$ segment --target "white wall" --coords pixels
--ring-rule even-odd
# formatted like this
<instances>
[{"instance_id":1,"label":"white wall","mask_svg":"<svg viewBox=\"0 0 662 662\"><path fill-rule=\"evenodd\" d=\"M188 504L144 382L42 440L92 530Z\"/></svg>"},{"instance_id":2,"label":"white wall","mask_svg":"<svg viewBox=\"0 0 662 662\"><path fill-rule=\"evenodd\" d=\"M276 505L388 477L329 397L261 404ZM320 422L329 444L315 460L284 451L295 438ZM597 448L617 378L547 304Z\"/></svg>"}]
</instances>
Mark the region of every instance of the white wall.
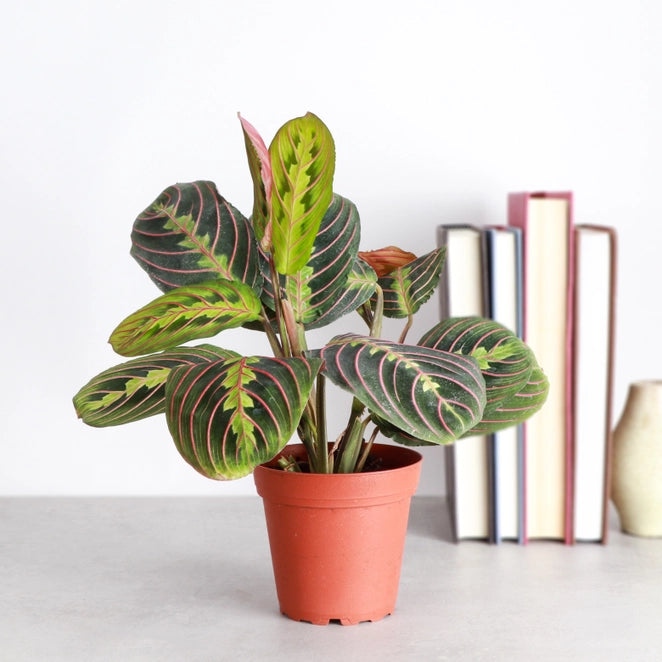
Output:
<instances>
[{"instance_id":1,"label":"white wall","mask_svg":"<svg viewBox=\"0 0 662 662\"><path fill-rule=\"evenodd\" d=\"M4 6L0 37L3 101L0 105L2 206L3 376L0 488L2 494L134 494L253 493L252 478L225 485L202 479L179 459L161 417L125 427L95 430L77 422L70 398L92 375L118 361L105 340L121 318L159 293L128 255L130 226L135 216L168 184L202 178L214 179L227 198L248 214L252 193L236 111L257 126L268 142L283 121L311 110L323 118L335 136L338 155L335 189L359 205L365 250L394 242L419 254L434 246L434 226L440 222L503 222L507 191L533 189L574 189L577 221L608 223L620 230L621 257L616 408L619 415L629 380L662 375L662 354L657 349L662 317L657 292L660 286L662 61L662 5L654 0L463 1L351 2L189 0L62 1L10 0ZM435 448L427 453L422 493L442 492L441 452ZM229 334L235 350L254 352L258 334ZM422 329L433 322L437 311L429 305L417 323Z\"/></svg>"}]
</instances>

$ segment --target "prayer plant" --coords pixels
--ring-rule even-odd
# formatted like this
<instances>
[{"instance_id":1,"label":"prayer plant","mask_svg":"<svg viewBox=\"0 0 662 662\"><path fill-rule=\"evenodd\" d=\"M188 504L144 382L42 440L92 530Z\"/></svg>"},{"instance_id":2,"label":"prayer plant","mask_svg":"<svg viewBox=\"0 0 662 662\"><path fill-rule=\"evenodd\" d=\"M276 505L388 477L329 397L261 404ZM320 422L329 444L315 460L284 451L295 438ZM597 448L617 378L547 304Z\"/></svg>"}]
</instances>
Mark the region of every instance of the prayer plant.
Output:
<instances>
[{"instance_id":1,"label":"prayer plant","mask_svg":"<svg viewBox=\"0 0 662 662\"><path fill-rule=\"evenodd\" d=\"M436 289L445 258L444 247L419 257L394 247L360 253L360 223L356 205L332 191L336 149L330 131L318 117L309 113L282 126L268 148L252 125L240 117L254 190L252 217L247 218L221 196L212 181L170 185L133 223L131 253L163 294L123 320L111 334L110 342L117 353L130 359L93 377L73 398L76 411L86 424L99 427L123 424L164 412L170 433L181 456L204 476L221 480L240 478L279 453L296 433L307 449L309 471L321 473L362 471L377 432L405 445L447 444L471 434L484 434L519 423L539 409L545 401L548 383L530 348L502 325L480 317L443 320L414 343L405 340L415 313ZM247 356L210 344L188 344L237 326L266 333L273 356ZM306 334L349 313L358 314L366 324L365 336L352 333L334 336L322 349L308 348ZM326 380L348 391L352 397L344 430L337 438L327 439ZM383 316L403 319L403 329L397 343L380 338ZM283 468L298 469L283 458Z\"/></svg>"}]
</instances>

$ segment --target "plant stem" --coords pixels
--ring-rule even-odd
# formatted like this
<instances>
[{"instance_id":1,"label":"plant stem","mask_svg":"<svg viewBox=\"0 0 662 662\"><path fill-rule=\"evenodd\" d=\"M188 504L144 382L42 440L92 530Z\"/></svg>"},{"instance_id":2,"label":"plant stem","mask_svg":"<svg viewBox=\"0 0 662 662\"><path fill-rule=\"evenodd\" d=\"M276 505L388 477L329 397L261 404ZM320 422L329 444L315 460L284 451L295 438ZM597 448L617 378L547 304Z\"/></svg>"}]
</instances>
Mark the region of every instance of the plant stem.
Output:
<instances>
[{"instance_id":1,"label":"plant stem","mask_svg":"<svg viewBox=\"0 0 662 662\"><path fill-rule=\"evenodd\" d=\"M348 424L337 445L337 453L334 464L334 471L338 473L352 473L362 470L367 457L366 451L359 457L363 441L363 435L370 419L369 415L364 421L359 420L365 409L362 402L354 397ZM384 303L383 290L378 284L376 287L374 305L369 307L365 304L358 312L370 328L369 335L373 337L381 337ZM371 447L377 434L376 430L367 446Z\"/></svg>"},{"instance_id":2,"label":"plant stem","mask_svg":"<svg viewBox=\"0 0 662 662\"><path fill-rule=\"evenodd\" d=\"M280 285L280 279L275 267L273 256L269 255L269 261L274 299L274 306L276 318L276 322L279 332L281 340L283 355L287 357L292 355L291 347L289 342L289 338L285 322L283 318L282 309L282 304L283 300Z\"/></svg>"},{"instance_id":3,"label":"plant stem","mask_svg":"<svg viewBox=\"0 0 662 662\"><path fill-rule=\"evenodd\" d=\"M370 328L370 336L380 338L382 331L383 313L384 305L383 290L378 284L376 287L376 298L374 307L374 311Z\"/></svg>"},{"instance_id":4,"label":"plant stem","mask_svg":"<svg viewBox=\"0 0 662 662\"><path fill-rule=\"evenodd\" d=\"M307 346L303 326L296 322L294 312L290 303L284 296L280 286L280 277L276 270L272 255L269 260L274 298L276 322L280 337L280 344L278 338L271 328L267 318L263 315L265 325L272 348L277 356L288 357L302 356ZM316 444L318 433L316 410L315 404L316 398L314 388L304 408L298 428L298 434L306 449L311 469L318 471L317 467L319 460Z\"/></svg>"},{"instance_id":5,"label":"plant stem","mask_svg":"<svg viewBox=\"0 0 662 662\"><path fill-rule=\"evenodd\" d=\"M298 464L293 457L289 456L290 457L282 457L278 460L278 464L280 468L284 471L293 472L302 472Z\"/></svg>"},{"instance_id":6,"label":"plant stem","mask_svg":"<svg viewBox=\"0 0 662 662\"><path fill-rule=\"evenodd\" d=\"M358 461L355 468L355 472L362 472L364 468L375 440L379 431L379 429L376 425L368 442L364 446L362 451L361 456Z\"/></svg>"},{"instance_id":7,"label":"plant stem","mask_svg":"<svg viewBox=\"0 0 662 662\"><path fill-rule=\"evenodd\" d=\"M360 417L365 409L365 406L357 399L354 397L349 421L342 439L336 460L335 472L340 473L353 473L357 462L362 441L363 433L371 417L367 417L365 421L361 421Z\"/></svg>"},{"instance_id":8,"label":"plant stem","mask_svg":"<svg viewBox=\"0 0 662 662\"><path fill-rule=\"evenodd\" d=\"M372 328L373 315L371 307L369 301L360 306L357 310L357 312L366 324L370 330L371 326Z\"/></svg>"},{"instance_id":9,"label":"plant stem","mask_svg":"<svg viewBox=\"0 0 662 662\"><path fill-rule=\"evenodd\" d=\"M291 356L302 356L305 345L305 338L302 333L301 325L296 322L294 312L290 302L285 298L281 297L280 301L281 307L282 318L284 322L284 330L288 338L288 342Z\"/></svg>"},{"instance_id":10,"label":"plant stem","mask_svg":"<svg viewBox=\"0 0 662 662\"><path fill-rule=\"evenodd\" d=\"M317 377L317 386L315 395L316 413L317 432L316 445L316 471L320 473L330 473L326 425L326 380L323 374L320 372Z\"/></svg>"},{"instance_id":11,"label":"plant stem","mask_svg":"<svg viewBox=\"0 0 662 662\"><path fill-rule=\"evenodd\" d=\"M398 343L404 343L407 335L413 323L413 316L410 314L408 317L407 322L404 327L399 339Z\"/></svg>"},{"instance_id":12,"label":"plant stem","mask_svg":"<svg viewBox=\"0 0 662 662\"><path fill-rule=\"evenodd\" d=\"M262 306L261 313L263 326L272 350L275 356L280 357L284 357L283 349L276 334L273 329L270 321L268 318L268 314L264 306Z\"/></svg>"},{"instance_id":13,"label":"plant stem","mask_svg":"<svg viewBox=\"0 0 662 662\"><path fill-rule=\"evenodd\" d=\"M317 451L315 441L317 435L314 421L311 416L309 408L310 400L309 400L304 410L297 430L301 441L305 447L311 468L317 467Z\"/></svg>"}]
</instances>

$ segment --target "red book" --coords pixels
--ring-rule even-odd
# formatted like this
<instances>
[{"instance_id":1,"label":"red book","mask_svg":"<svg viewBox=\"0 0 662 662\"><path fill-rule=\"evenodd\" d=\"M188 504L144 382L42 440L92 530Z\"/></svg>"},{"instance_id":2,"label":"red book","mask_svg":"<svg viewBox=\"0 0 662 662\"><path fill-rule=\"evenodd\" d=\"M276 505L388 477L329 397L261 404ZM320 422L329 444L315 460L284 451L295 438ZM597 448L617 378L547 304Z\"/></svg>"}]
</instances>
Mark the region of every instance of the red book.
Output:
<instances>
[{"instance_id":1,"label":"red book","mask_svg":"<svg viewBox=\"0 0 662 662\"><path fill-rule=\"evenodd\" d=\"M525 523L524 542L533 539L556 539L571 544L573 540L573 336L574 248L571 192L511 193L508 198L508 224L522 229L523 247L523 281L524 339L533 350L550 383L548 399L540 411L524 423Z\"/></svg>"}]
</instances>

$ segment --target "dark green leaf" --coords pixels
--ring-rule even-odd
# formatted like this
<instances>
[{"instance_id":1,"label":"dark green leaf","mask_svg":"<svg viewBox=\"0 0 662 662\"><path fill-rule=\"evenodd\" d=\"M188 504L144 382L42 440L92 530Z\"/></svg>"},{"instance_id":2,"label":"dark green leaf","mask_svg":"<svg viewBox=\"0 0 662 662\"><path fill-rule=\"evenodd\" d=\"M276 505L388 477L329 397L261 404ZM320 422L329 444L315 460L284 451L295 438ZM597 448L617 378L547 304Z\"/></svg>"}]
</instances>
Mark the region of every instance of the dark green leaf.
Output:
<instances>
[{"instance_id":1,"label":"dark green leaf","mask_svg":"<svg viewBox=\"0 0 662 662\"><path fill-rule=\"evenodd\" d=\"M307 325L307 329L319 328L327 325L344 315L354 311L369 300L374 294L377 283L377 276L373 269L363 261L357 258L347 279L344 290L327 310L315 320Z\"/></svg>"},{"instance_id":2,"label":"dark green leaf","mask_svg":"<svg viewBox=\"0 0 662 662\"><path fill-rule=\"evenodd\" d=\"M446 248L442 247L430 252L380 278L379 283L382 288L384 296L384 316L392 318L404 318L416 313L419 309L430 297L439 283L439 277L445 260Z\"/></svg>"},{"instance_id":3,"label":"dark green leaf","mask_svg":"<svg viewBox=\"0 0 662 662\"><path fill-rule=\"evenodd\" d=\"M360 239L360 224L358 212L352 202L335 194L322 222L308 264L294 276L280 276L281 288L286 294L293 308L296 320L303 323L306 329L318 328L326 325L343 315L355 310L373 295L377 281L374 271L364 262L356 258ZM266 307L273 310L274 306L273 287L266 260L263 264L264 288L262 299ZM258 328L254 323L248 323L248 328Z\"/></svg>"},{"instance_id":4,"label":"dark green leaf","mask_svg":"<svg viewBox=\"0 0 662 662\"><path fill-rule=\"evenodd\" d=\"M252 227L248 220L219 194L214 183L206 180L170 186L135 220L132 233L132 255L162 291L166 292L177 287L205 282L217 278L241 281L248 285L258 294L261 289L261 275L259 267L257 244Z\"/></svg>"},{"instance_id":5,"label":"dark green leaf","mask_svg":"<svg viewBox=\"0 0 662 662\"><path fill-rule=\"evenodd\" d=\"M317 353L325 362L325 374L332 382L349 391L380 418L416 438L438 444L452 442L480 421L485 404L485 383L475 359L443 351L416 346L393 343L370 337L348 334L335 338L324 348Z\"/></svg>"},{"instance_id":6,"label":"dark green leaf","mask_svg":"<svg viewBox=\"0 0 662 662\"><path fill-rule=\"evenodd\" d=\"M170 432L180 453L187 462L202 474L210 478L224 480L238 478L249 474L256 466L269 460L281 450L295 432L321 363L319 360L296 358L280 359L264 357L242 357L205 365L183 367L171 372L166 385L166 416Z\"/></svg>"},{"instance_id":7,"label":"dark green leaf","mask_svg":"<svg viewBox=\"0 0 662 662\"><path fill-rule=\"evenodd\" d=\"M283 277L283 286L294 311L296 320L305 324L313 323L335 304L344 293L349 275L355 262L360 240L360 220L355 204L335 194L333 200L322 219L318 233L315 239L311 256L306 266L294 275Z\"/></svg>"},{"instance_id":8,"label":"dark green leaf","mask_svg":"<svg viewBox=\"0 0 662 662\"><path fill-rule=\"evenodd\" d=\"M511 331L497 322L477 317L448 318L438 324L421 338L420 345L472 357L477 360L485 380L487 399L482 422L497 420L499 428L491 427L491 430L509 426L505 422L509 415L504 415L504 409L513 410L512 398L528 393L531 398L531 406L517 406L523 418L511 419L510 425L521 421L542 405L546 396L547 388L537 376L534 380L540 387L541 391L527 392L534 370L539 370L535 357L531 349ZM473 429L471 434L476 434L485 427L481 426Z\"/></svg>"},{"instance_id":9,"label":"dark green leaf","mask_svg":"<svg viewBox=\"0 0 662 662\"><path fill-rule=\"evenodd\" d=\"M549 387L548 379L540 367L535 366L527 383L520 392L502 402L498 408L487 415L471 430L464 436L469 436L477 434L490 434L499 430L521 423L540 410L547 398Z\"/></svg>"},{"instance_id":10,"label":"dark green leaf","mask_svg":"<svg viewBox=\"0 0 662 662\"><path fill-rule=\"evenodd\" d=\"M114 426L138 420L164 412L165 382L171 370L179 366L210 362L238 356L235 352L224 350L208 344L194 347L180 347L160 353L128 361L104 371L88 382L74 397L73 401L77 414L86 424L96 427Z\"/></svg>"}]
</instances>

